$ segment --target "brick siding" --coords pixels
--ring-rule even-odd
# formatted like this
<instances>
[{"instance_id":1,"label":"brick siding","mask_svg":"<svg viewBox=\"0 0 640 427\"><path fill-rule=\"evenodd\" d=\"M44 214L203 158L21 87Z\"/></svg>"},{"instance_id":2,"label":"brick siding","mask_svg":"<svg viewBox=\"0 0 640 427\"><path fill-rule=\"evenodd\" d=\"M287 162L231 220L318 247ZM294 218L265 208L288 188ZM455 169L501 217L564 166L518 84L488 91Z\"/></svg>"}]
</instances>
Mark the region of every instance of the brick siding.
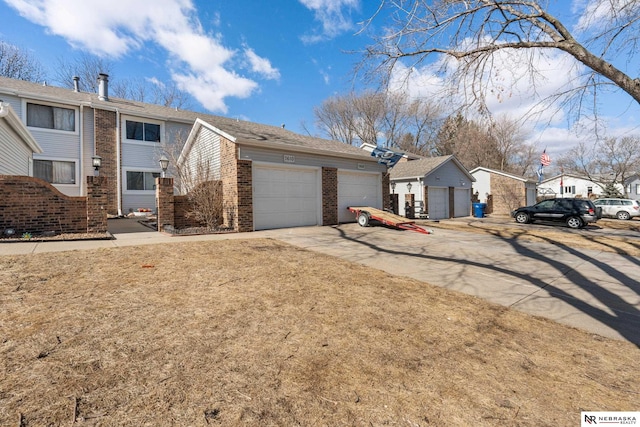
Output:
<instances>
[{"instance_id":1,"label":"brick siding","mask_svg":"<svg viewBox=\"0 0 640 427\"><path fill-rule=\"evenodd\" d=\"M98 232L106 232L107 220L105 205L109 184L109 180L105 177L87 177L88 197L71 197L63 194L50 184L38 178L22 176L0 176L0 230L13 229L19 235L27 232L35 235L47 232L52 232L56 234Z\"/></svg>"},{"instance_id":2,"label":"brick siding","mask_svg":"<svg viewBox=\"0 0 640 427\"><path fill-rule=\"evenodd\" d=\"M337 168L327 167L322 167L322 225L334 225L338 224L338 172Z\"/></svg>"},{"instance_id":3,"label":"brick siding","mask_svg":"<svg viewBox=\"0 0 640 427\"><path fill-rule=\"evenodd\" d=\"M106 208L108 213L114 215L118 215L118 190L117 185L118 179L117 134L116 113L112 111L94 109L94 118L95 140L96 154L102 158L102 165L99 172L100 176L107 177L109 184L107 194L107 201Z\"/></svg>"},{"instance_id":4,"label":"brick siding","mask_svg":"<svg viewBox=\"0 0 640 427\"><path fill-rule=\"evenodd\" d=\"M510 214L510 212L520 206L526 206L526 185L521 181L496 174L491 174L490 178L491 180L492 202L491 211L488 213L503 214Z\"/></svg>"}]
</instances>

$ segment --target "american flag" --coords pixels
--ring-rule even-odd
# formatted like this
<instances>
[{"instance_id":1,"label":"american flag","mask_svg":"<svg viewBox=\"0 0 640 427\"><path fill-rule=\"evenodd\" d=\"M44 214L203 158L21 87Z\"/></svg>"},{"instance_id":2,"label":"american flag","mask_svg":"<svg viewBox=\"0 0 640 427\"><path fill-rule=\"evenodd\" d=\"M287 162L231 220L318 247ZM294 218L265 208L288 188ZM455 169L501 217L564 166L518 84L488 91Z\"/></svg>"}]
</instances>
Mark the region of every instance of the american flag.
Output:
<instances>
[{"instance_id":1,"label":"american flag","mask_svg":"<svg viewBox=\"0 0 640 427\"><path fill-rule=\"evenodd\" d=\"M551 160L549 156L546 152L546 149L545 149L542 154L540 158L540 161L541 165L545 166L549 166L551 164Z\"/></svg>"}]
</instances>

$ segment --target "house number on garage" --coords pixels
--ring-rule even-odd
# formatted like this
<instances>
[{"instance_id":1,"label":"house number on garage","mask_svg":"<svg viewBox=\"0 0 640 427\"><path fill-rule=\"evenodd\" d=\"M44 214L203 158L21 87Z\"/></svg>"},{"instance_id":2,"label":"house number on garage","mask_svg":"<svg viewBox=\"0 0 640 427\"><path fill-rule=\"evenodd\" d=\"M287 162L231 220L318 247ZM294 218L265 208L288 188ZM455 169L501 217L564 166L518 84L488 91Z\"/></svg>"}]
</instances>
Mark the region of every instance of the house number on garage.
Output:
<instances>
[{"instance_id":1,"label":"house number on garage","mask_svg":"<svg viewBox=\"0 0 640 427\"><path fill-rule=\"evenodd\" d=\"M284 163L295 163L295 156L293 155L287 155L285 154L283 159Z\"/></svg>"}]
</instances>

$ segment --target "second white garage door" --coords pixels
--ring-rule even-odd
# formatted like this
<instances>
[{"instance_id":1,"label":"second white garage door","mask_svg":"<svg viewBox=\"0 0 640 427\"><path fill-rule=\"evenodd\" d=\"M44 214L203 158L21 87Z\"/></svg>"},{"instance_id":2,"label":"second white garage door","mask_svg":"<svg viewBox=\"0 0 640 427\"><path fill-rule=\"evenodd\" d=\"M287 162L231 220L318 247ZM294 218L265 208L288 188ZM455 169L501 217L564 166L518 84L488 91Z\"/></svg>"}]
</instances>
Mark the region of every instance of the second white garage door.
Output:
<instances>
[{"instance_id":1,"label":"second white garage door","mask_svg":"<svg viewBox=\"0 0 640 427\"><path fill-rule=\"evenodd\" d=\"M276 167L260 165L253 165L253 202L254 224L255 230L315 225L321 222L319 194L319 169L313 168Z\"/></svg>"},{"instance_id":2,"label":"second white garage door","mask_svg":"<svg viewBox=\"0 0 640 427\"><path fill-rule=\"evenodd\" d=\"M380 173L370 173L338 171L338 220L340 223L349 222L355 222L355 215L346 208L352 206L370 206L378 209L382 209L382 200L381 177Z\"/></svg>"},{"instance_id":3,"label":"second white garage door","mask_svg":"<svg viewBox=\"0 0 640 427\"><path fill-rule=\"evenodd\" d=\"M448 200L448 188L440 187L435 187L429 186L428 191L428 209L430 219L444 219L449 217Z\"/></svg>"}]
</instances>

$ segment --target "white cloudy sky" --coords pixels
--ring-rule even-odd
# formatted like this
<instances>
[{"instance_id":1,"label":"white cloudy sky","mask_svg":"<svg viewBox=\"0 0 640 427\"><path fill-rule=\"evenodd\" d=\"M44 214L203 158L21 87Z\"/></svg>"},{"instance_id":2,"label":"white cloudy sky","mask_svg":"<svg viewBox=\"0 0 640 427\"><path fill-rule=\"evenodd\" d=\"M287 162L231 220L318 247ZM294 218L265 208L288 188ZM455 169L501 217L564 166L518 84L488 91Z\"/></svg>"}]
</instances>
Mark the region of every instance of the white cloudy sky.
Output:
<instances>
[{"instance_id":1,"label":"white cloudy sky","mask_svg":"<svg viewBox=\"0 0 640 427\"><path fill-rule=\"evenodd\" d=\"M377 2L361 0L274 0L266 1L242 0L215 2L203 0L0 0L0 39L29 49L50 68L61 58L68 58L81 52L89 52L113 61L118 75L175 82L207 111L277 125L285 122L290 130L304 132L301 122L313 130L313 109L329 96L342 93L365 84L357 78L353 80L353 68L360 58L345 52L362 49L369 41L364 34L357 35L358 24L376 11ZM520 116L534 106L530 82L523 80L513 83L513 76L504 72L489 104L494 112ZM562 111L541 111L537 128L531 122L532 142L559 153L579 137L569 129ZM535 84L541 97L570 82L574 68L563 54L555 53L537 57L542 74ZM635 131L638 106L630 104L626 110L619 111L620 100L616 98L610 105L602 105L600 111L611 134ZM430 94L442 82L428 66L414 71L407 86L414 96ZM563 16L572 16L575 25L587 31L599 21L580 21L577 12L589 8L590 2L575 0L571 2L559 2ZM503 68L517 75L525 65L513 55L505 55L500 59ZM609 13L603 9L597 13Z\"/></svg>"}]
</instances>

